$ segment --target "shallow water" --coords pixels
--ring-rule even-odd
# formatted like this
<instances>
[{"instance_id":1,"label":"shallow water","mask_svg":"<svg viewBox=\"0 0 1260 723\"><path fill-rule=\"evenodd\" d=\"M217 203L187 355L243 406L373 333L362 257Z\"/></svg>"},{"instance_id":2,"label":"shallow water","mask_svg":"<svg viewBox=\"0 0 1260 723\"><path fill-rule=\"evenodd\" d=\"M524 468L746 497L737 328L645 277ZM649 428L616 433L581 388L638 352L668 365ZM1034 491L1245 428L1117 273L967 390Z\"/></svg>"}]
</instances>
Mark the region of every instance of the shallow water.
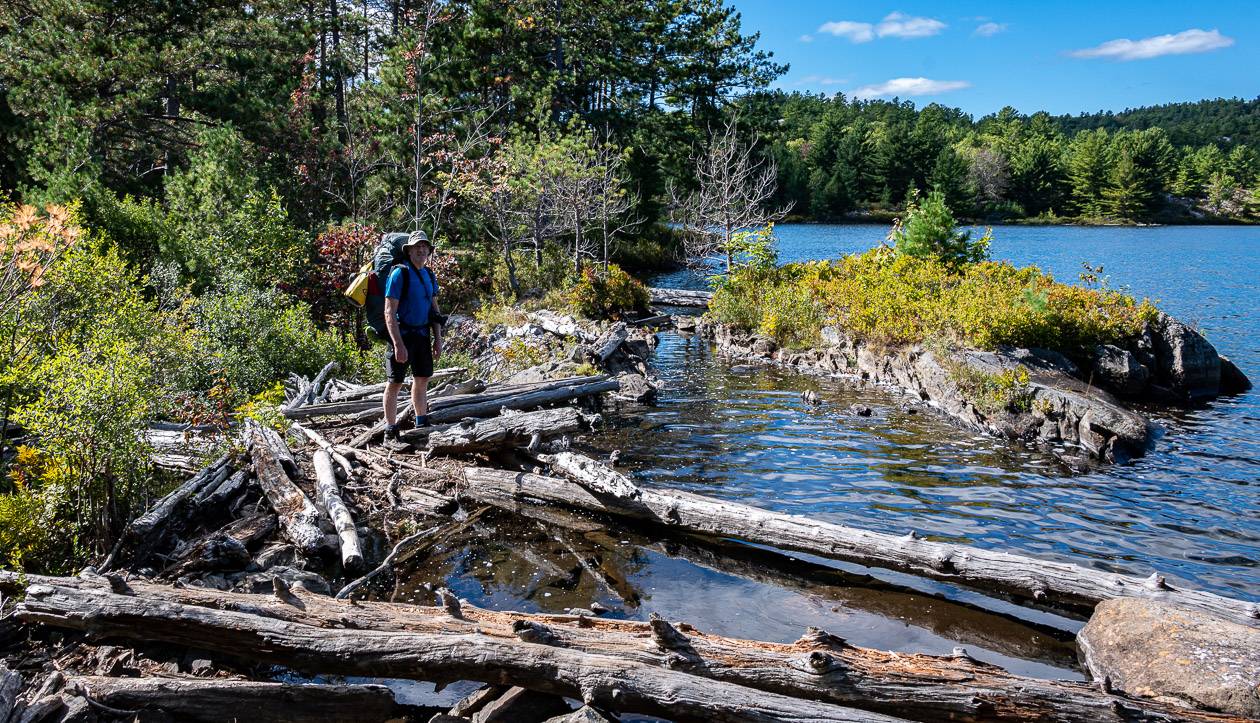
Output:
<instances>
[{"instance_id":1,"label":"shallow water","mask_svg":"<svg viewBox=\"0 0 1260 723\"><path fill-rule=\"evenodd\" d=\"M832 380L767 368L735 369L698 339L666 331L653 361L665 385L656 406L623 408L609 429L587 441L599 452L622 450L620 465L645 484L673 487L880 531L902 533L911 528L931 537L1006 549L1144 576L1156 569L1170 578L1239 598L1260 599L1260 403L1255 392L1161 417L1167 431L1154 453L1130 465L1074 475L1046 455L961 429L933 413L910 413L905 398ZM972 592L882 571L875 580L855 566L792 557L751 547L671 540L580 520L541 523L490 512L461 537L416 563L378 596L432 603L427 587L446 585L478 606L548 612L602 602L617 616L644 619L653 611L710 632L788 642L816 624L859 645L898 651L949 653L955 645L1020 674L1080 679L1070 635L1081 623L1013 606ZM1198 324L1223 353L1260 379L1257 274L1260 264L1260 228L1093 229L1054 227L995 228L994 256L1043 266L1065 281L1074 280L1082 262L1104 265L1113 284L1159 300L1166 311ZM827 258L868 247L882 238L884 227L781 225L781 259ZM656 284L700 288L703 280L682 272L656 280ZM812 408L799 400L803 389L818 390L823 403ZM846 411L853 403L872 407L872 417L859 417Z\"/></svg>"}]
</instances>

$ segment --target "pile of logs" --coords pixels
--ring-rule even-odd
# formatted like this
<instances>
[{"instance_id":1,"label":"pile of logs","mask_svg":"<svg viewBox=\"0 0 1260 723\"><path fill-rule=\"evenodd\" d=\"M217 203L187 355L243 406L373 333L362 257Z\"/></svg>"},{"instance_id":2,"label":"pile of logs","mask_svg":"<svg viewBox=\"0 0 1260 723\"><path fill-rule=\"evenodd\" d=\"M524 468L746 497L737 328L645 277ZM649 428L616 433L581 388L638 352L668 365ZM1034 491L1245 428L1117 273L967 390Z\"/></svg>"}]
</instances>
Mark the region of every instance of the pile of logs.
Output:
<instances>
[{"instance_id":1,"label":"pile of logs","mask_svg":"<svg viewBox=\"0 0 1260 723\"><path fill-rule=\"evenodd\" d=\"M606 522L650 530L708 566L747 576L768 573L728 551L731 540L906 573L997 594L1013 602L1082 618L1100 601L1126 596L1160 600L1255 624L1257 605L1175 586L1157 575L1145 580L1006 553L851 528L697 495L642 486L610 465L574 450L572 440L601 424L598 400L622 387L619 378L605 374L514 384L488 384L453 370L434 381L427 427L407 430L398 443L379 444L383 385L363 386L337 380L329 366L311 380L294 377L282 411L290 426L282 432L249 419L239 427L239 452L216 458L131 523L105 562L74 577L21 577L0 571L0 592L20 600L14 616L42 636L55 629L73 640L52 666L15 672L0 662L0 723L147 719L156 712L175 720L221 720L227 709L247 711L251 720L419 720L452 723L613 721L625 713L682 721L1131 721L1224 721L1232 718L1088 684L1023 677L975 659L961 646L945 656L885 652L858 647L825 630L806 628L794 643L747 640L706 633L678 620L613 620L596 604L561 615L483 610L445 589L432 590L432 606L379 601L378 593L403 567L462 535L494 535L488 517L523 519L545 531L576 572L623 601L633 595L579 542ZM276 680L267 665L310 676L349 676L481 684L452 707L400 705L383 685L298 684ZM606 369L638 332L634 323L614 323L594 333L561 316L540 314L531 323L578 343L576 355ZM206 656L193 666L130 668L70 665L68 649L97 646L107 640L129 644L139 656L175 648ZM771 582L801 588L811 586L803 561ZM513 552L541 569L556 566L525 549ZM743 544L744 556L774 553Z\"/></svg>"}]
</instances>

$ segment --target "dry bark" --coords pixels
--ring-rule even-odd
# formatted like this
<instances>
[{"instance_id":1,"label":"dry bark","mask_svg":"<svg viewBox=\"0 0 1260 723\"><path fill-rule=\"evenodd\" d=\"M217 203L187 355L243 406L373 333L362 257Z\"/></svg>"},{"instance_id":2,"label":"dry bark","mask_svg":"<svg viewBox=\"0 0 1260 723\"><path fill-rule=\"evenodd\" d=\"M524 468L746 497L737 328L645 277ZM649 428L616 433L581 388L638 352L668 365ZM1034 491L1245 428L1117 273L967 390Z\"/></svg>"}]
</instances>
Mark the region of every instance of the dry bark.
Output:
<instances>
[{"instance_id":1,"label":"dry bark","mask_svg":"<svg viewBox=\"0 0 1260 723\"><path fill-rule=\"evenodd\" d=\"M316 475L316 490L322 505L337 533L343 567L348 570L357 570L363 563L363 555L354 520L340 496L331 455L321 448L313 456L313 464Z\"/></svg>"},{"instance_id":2,"label":"dry bark","mask_svg":"<svg viewBox=\"0 0 1260 723\"><path fill-rule=\"evenodd\" d=\"M628 338L628 330L626 324L618 321L589 346L591 355L600 365L604 363L621 345Z\"/></svg>"},{"instance_id":3,"label":"dry bark","mask_svg":"<svg viewBox=\"0 0 1260 723\"><path fill-rule=\"evenodd\" d=\"M535 435L542 439L573 433L589 427L592 421L575 408L571 407L501 415L488 419L454 425L446 429L429 434L427 443L429 451L447 454L466 453L528 444Z\"/></svg>"},{"instance_id":4,"label":"dry bark","mask_svg":"<svg viewBox=\"0 0 1260 723\"><path fill-rule=\"evenodd\" d=\"M229 459L225 454L165 496L143 515L136 519L128 526L127 533L132 539L141 540L157 534L172 518L181 514L187 509L187 502L205 488L219 484L231 474Z\"/></svg>"},{"instance_id":5,"label":"dry bark","mask_svg":"<svg viewBox=\"0 0 1260 723\"><path fill-rule=\"evenodd\" d=\"M594 340L596 336L578 326L574 318L536 312L532 312L527 315L531 323L548 332L561 337L574 337L584 342L589 342Z\"/></svg>"},{"instance_id":6,"label":"dry bark","mask_svg":"<svg viewBox=\"0 0 1260 723\"><path fill-rule=\"evenodd\" d=\"M249 549L276 529L276 516L269 513L260 513L252 516L236 520L211 533L177 553L168 567L162 572L162 576L173 579L195 572L243 567L250 561Z\"/></svg>"},{"instance_id":7,"label":"dry bark","mask_svg":"<svg viewBox=\"0 0 1260 723\"><path fill-rule=\"evenodd\" d=\"M285 536L304 554L314 555L325 541L319 526L319 511L290 477L288 472L276 455L273 446L267 444L264 427L251 420L247 424L246 436L256 475L267 499L279 517L280 526Z\"/></svg>"},{"instance_id":8,"label":"dry bark","mask_svg":"<svg viewBox=\"0 0 1260 723\"><path fill-rule=\"evenodd\" d=\"M712 292L653 287L648 289L650 294L650 303L654 305L660 305L694 307L707 307L712 299Z\"/></svg>"},{"instance_id":9,"label":"dry bark","mask_svg":"<svg viewBox=\"0 0 1260 723\"><path fill-rule=\"evenodd\" d=\"M367 630L366 603L349 604L295 590L286 603L271 597L220 593L206 601L218 608L153 599L150 595L123 595L89 587L59 587L37 584L30 587L18 613L25 621L90 632L94 635L165 642L286 666L314 673L400 677L446 682L464 679L500 684L506 682L541 692L577 698L588 704L627 712L661 716L680 721L891 721L900 719L841 706L786 696L662 667L659 652L649 654L651 663L617 655L519 641L514 635L491 635L454 616L440 616L441 625L425 630ZM333 605L339 625L352 620L358 629L323 627L311 611ZM211 592L192 589L170 591L172 595L196 598ZM308 622L293 622L294 616Z\"/></svg>"},{"instance_id":10,"label":"dry bark","mask_svg":"<svg viewBox=\"0 0 1260 723\"><path fill-rule=\"evenodd\" d=\"M594 494L610 496L616 498L633 500L641 497L642 491L626 476L584 455L570 452L562 452L554 454L537 454L533 456L538 460L582 486Z\"/></svg>"},{"instance_id":11,"label":"dry bark","mask_svg":"<svg viewBox=\"0 0 1260 723\"><path fill-rule=\"evenodd\" d=\"M636 501L592 492L580 485L558 478L483 468L465 469L467 487L462 493L484 503L514 509L524 497L651 523L676 530L736 539L962 584L1077 610L1087 610L1103 600L1124 596L1154 599L1208 611L1245 624L1256 626L1260 605L1203 592L1176 588L1157 576L1147 579L1087 569L1073 564L926 540L912 533L901 536L862 530L682 492L644 489Z\"/></svg>"},{"instance_id":12,"label":"dry bark","mask_svg":"<svg viewBox=\"0 0 1260 723\"><path fill-rule=\"evenodd\" d=\"M397 704L390 689L381 685L360 685L290 684L241 680L169 678L121 678L98 676L80 676L67 679L66 691L79 693L95 702L115 709L131 711L142 720L150 719L144 714L160 713L172 720L215 723L236 717L232 712L248 713L241 720L293 723L323 723L330 720L347 721L381 721L400 718L407 713L406 708Z\"/></svg>"},{"instance_id":13,"label":"dry bark","mask_svg":"<svg viewBox=\"0 0 1260 723\"><path fill-rule=\"evenodd\" d=\"M952 657L891 653L855 647L823 631L811 628L794 644L747 641L702 633L686 625L657 619L649 622L491 611L459 603L457 616L442 608L360 601L352 604L294 589L289 600L192 588L177 589L133 581L130 595L120 595L75 578L57 586L45 578L31 587L19 613L26 620L105 635L166 641L319 672L445 680L469 679L569 696L612 709L693 720L862 720L853 709L804 701L808 698L925 720L1169 721L1174 720L1223 721L1239 719L1111 695L1091 684L1024 678L970 658L961 648Z\"/></svg>"},{"instance_id":14,"label":"dry bark","mask_svg":"<svg viewBox=\"0 0 1260 723\"><path fill-rule=\"evenodd\" d=\"M336 450L335 446L321 435L314 431L295 422L290 428L302 434L312 441L322 450L329 454L330 456L343 470L347 480L353 479L354 475L354 471L349 461L346 457Z\"/></svg>"}]
</instances>

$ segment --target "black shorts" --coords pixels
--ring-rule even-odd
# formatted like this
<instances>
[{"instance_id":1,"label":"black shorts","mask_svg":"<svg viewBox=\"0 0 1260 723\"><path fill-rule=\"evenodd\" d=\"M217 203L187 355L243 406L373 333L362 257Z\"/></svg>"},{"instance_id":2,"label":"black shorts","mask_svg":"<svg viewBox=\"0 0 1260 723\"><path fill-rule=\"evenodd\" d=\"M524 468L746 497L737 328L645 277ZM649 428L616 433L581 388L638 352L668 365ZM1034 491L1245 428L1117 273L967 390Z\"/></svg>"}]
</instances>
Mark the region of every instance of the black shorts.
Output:
<instances>
[{"instance_id":1,"label":"black shorts","mask_svg":"<svg viewBox=\"0 0 1260 723\"><path fill-rule=\"evenodd\" d=\"M387 379L394 383L400 383L406 380L408 368L411 367L411 376L427 378L433 376L433 360L430 335L425 334L402 332L402 340L407 349L409 360L405 363L398 363L394 356L394 348L391 340L386 339L386 367Z\"/></svg>"}]
</instances>

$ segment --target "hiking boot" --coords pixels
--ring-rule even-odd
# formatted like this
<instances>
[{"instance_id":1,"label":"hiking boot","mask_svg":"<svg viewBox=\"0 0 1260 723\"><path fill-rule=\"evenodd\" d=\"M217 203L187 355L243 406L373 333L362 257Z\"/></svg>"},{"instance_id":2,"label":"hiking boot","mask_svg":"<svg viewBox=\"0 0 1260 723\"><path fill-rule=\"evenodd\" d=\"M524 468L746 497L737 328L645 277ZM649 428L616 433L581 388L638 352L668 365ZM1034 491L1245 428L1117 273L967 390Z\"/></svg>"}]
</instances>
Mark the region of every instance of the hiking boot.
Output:
<instances>
[{"instance_id":1,"label":"hiking boot","mask_svg":"<svg viewBox=\"0 0 1260 723\"><path fill-rule=\"evenodd\" d=\"M392 425L387 425L384 432L384 440L388 442L391 441L398 441L400 438L400 432L399 427L396 423Z\"/></svg>"}]
</instances>

